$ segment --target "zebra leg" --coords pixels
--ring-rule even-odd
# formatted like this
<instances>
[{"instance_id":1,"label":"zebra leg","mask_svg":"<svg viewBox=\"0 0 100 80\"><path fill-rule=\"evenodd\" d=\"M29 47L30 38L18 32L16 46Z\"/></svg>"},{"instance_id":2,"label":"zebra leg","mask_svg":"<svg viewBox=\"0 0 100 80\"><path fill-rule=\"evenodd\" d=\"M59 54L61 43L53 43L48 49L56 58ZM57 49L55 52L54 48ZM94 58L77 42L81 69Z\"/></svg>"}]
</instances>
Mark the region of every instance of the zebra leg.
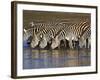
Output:
<instances>
[{"instance_id":1,"label":"zebra leg","mask_svg":"<svg viewBox=\"0 0 100 80\"><path fill-rule=\"evenodd\" d=\"M79 41L79 47L82 48L82 43L83 42Z\"/></svg>"},{"instance_id":2,"label":"zebra leg","mask_svg":"<svg viewBox=\"0 0 100 80\"><path fill-rule=\"evenodd\" d=\"M88 38L87 48L89 48L87 49L91 48L91 40Z\"/></svg>"},{"instance_id":3,"label":"zebra leg","mask_svg":"<svg viewBox=\"0 0 100 80\"><path fill-rule=\"evenodd\" d=\"M67 48L66 47L66 40L64 39L60 41L60 47L63 49Z\"/></svg>"},{"instance_id":4,"label":"zebra leg","mask_svg":"<svg viewBox=\"0 0 100 80\"><path fill-rule=\"evenodd\" d=\"M74 41L74 47L75 49L79 49L79 41Z\"/></svg>"},{"instance_id":5,"label":"zebra leg","mask_svg":"<svg viewBox=\"0 0 100 80\"><path fill-rule=\"evenodd\" d=\"M73 48L76 48L76 43L73 39L72 42Z\"/></svg>"},{"instance_id":6,"label":"zebra leg","mask_svg":"<svg viewBox=\"0 0 100 80\"><path fill-rule=\"evenodd\" d=\"M88 49L88 39L84 40L86 41L85 44L85 48Z\"/></svg>"},{"instance_id":7,"label":"zebra leg","mask_svg":"<svg viewBox=\"0 0 100 80\"><path fill-rule=\"evenodd\" d=\"M65 50L67 48L67 44L65 39L64 41L64 46Z\"/></svg>"},{"instance_id":8,"label":"zebra leg","mask_svg":"<svg viewBox=\"0 0 100 80\"><path fill-rule=\"evenodd\" d=\"M88 43L88 48L91 48L91 38L87 39L89 40Z\"/></svg>"}]
</instances>

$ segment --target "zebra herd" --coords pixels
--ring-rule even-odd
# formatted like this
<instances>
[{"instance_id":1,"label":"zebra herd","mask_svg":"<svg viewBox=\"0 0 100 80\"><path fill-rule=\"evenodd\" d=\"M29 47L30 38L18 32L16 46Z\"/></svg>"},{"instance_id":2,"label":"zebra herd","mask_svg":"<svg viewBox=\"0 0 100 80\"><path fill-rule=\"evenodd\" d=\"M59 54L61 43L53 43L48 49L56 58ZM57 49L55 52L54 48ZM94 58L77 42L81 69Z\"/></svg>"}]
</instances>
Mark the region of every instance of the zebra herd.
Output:
<instances>
[{"instance_id":1,"label":"zebra herd","mask_svg":"<svg viewBox=\"0 0 100 80\"><path fill-rule=\"evenodd\" d=\"M29 28L27 29L24 28L24 40L25 40L30 42L30 46L33 48L36 48L34 47L39 46L39 48L43 48L47 47L48 43L49 44L51 49L59 48L61 46L61 42L63 41L63 45L65 49L68 46L72 49L76 47L81 48L90 48L91 46L91 31L90 22L87 20L81 21L83 20L80 20L75 22L73 21L74 22L69 21L71 22L64 21L58 22L53 23L53 24L48 21L43 23L44 22L38 23L31 22ZM76 44L77 42L77 46Z\"/></svg>"}]
</instances>

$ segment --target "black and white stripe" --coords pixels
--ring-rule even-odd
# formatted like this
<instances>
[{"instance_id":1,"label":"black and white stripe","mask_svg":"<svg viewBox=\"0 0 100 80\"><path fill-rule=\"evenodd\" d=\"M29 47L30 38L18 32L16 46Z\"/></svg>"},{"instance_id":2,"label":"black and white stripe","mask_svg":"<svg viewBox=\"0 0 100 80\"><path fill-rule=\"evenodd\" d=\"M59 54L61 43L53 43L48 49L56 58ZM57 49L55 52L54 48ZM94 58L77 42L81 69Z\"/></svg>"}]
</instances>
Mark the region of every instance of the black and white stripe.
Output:
<instances>
[{"instance_id":1,"label":"black and white stripe","mask_svg":"<svg viewBox=\"0 0 100 80\"><path fill-rule=\"evenodd\" d=\"M91 46L91 28L89 26L84 32L80 39L79 38L80 46L81 48L85 47L86 48L90 48Z\"/></svg>"},{"instance_id":2,"label":"black and white stripe","mask_svg":"<svg viewBox=\"0 0 100 80\"><path fill-rule=\"evenodd\" d=\"M75 40L75 41L79 39L87 28L90 27L89 23L85 21L85 22L73 23L68 25L68 24L63 24L65 27L63 29L59 31L58 34L56 35L54 42L52 43L52 45L51 45L52 48L58 47L58 45L60 45L60 41L63 40L67 39L69 41L69 46L70 46L70 48L73 48L72 40ZM67 26L66 26L67 25Z\"/></svg>"}]
</instances>

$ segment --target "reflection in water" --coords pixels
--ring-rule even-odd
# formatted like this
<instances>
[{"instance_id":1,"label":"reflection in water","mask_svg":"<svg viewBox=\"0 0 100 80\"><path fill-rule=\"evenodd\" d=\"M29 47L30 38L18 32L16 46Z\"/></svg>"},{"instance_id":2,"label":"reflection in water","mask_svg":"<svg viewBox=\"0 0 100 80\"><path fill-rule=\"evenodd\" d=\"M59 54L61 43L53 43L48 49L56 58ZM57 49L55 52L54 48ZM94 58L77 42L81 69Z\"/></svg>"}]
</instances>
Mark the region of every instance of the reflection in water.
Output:
<instances>
[{"instance_id":1,"label":"reflection in water","mask_svg":"<svg viewBox=\"0 0 100 80\"><path fill-rule=\"evenodd\" d=\"M24 53L23 60L23 69L29 69L44 68L50 68L65 67L69 67L84 66L90 66L90 51L86 50L36 50L29 48L24 48L23 52L24 51L23 55Z\"/></svg>"}]
</instances>

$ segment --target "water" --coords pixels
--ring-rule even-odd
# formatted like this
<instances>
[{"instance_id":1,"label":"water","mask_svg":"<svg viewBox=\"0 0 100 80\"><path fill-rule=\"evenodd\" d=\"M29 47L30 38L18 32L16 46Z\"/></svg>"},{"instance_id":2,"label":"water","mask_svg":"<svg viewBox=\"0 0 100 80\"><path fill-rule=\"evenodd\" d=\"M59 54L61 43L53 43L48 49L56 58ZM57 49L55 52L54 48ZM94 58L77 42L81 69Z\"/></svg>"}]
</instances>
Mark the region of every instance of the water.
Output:
<instances>
[{"instance_id":1,"label":"water","mask_svg":"<svg viewBox=\"0 0 100 80\"><path fill-rule=\"evenodd\" d=\"M32 49L28 47L25 47L23 50L23 69L32 69L47 68L55 68L66 67L70 67L85 66L89 66L91 65L90 60L90 51L88 50L82 49L84 50L40 50Z\"/></svg>"}]
</instances>

